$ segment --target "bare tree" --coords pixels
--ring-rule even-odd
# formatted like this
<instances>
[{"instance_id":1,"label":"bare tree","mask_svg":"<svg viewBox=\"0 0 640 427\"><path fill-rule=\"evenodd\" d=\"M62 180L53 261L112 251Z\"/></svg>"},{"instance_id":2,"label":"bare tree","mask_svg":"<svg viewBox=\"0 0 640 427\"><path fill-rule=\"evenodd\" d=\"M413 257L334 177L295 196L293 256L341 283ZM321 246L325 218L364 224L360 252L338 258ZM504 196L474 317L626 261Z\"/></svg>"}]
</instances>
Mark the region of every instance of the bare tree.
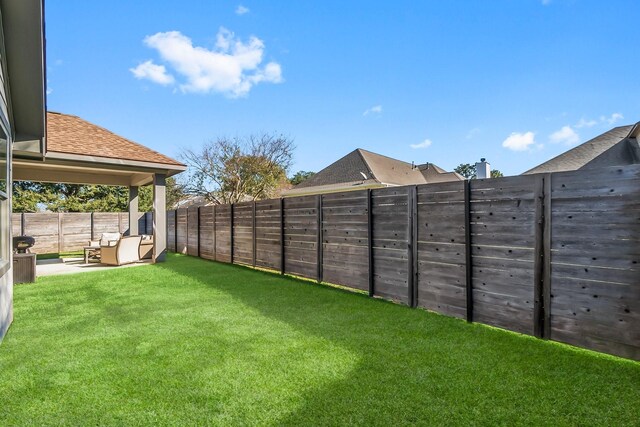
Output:
<instances>
[{"instance_id":1,"label":"bare tree","mask_svg":"<svg viewBox=\"0 0 640 427\"><path fill-rule=\"evenodd\" d=\"M292 162L293 152L295 148L292 138L279 134L264 133L241 138L220 138L206 143L198 150L184 149L181 156L189 167L189 173L183 183L186 193L203 196L208 200L221 203L234 203L245 200L257 200L272 197L277 194L280 187L288 182L286 177Z\"/></svg>"}]
</instances>

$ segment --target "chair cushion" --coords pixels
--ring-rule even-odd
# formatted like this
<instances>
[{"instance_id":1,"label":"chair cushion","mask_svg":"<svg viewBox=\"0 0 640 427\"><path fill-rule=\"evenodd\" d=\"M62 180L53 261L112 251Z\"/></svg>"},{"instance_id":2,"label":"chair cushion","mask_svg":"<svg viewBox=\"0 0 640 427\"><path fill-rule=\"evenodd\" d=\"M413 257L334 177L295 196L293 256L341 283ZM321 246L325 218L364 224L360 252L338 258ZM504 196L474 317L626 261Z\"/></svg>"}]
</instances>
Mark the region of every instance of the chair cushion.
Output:
<instances>
[{"instance_id":1,"label":"chair cushion","mask_svg":"<svg viewBox=\"0 0 640 427\"><path fill-rule=\"evenodd\" d=\"M114 246L118 243L117 242L121 237L121 233L103 233L101 236L100 242L100 246Z\"/></svg>"}]
</instances>

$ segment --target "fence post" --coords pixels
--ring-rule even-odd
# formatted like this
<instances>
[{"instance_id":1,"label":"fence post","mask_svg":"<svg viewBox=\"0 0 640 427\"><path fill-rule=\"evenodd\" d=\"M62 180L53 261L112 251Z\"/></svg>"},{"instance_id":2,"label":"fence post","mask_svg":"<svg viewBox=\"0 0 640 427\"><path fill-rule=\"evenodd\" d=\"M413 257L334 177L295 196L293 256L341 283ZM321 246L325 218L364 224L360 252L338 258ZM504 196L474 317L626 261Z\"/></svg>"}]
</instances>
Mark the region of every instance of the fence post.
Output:
<instances>
[{"instance_id":1,"label":"fence post","mask_svg":"<svg viewBox=\"0 0 640 427\"><path fill-rule=\"evenodd\" d=\"M280 259L281 263L280 268L280 274L285 275L285 236L284 232L285 228L284 217L284 198L280 198Z\"/></svg>"},{"instance_id":2,"label":"fence post","mask_svg":"<svg viewBox=\"0 0 640 427\"><path fill-rule=\"evenodd\" d=\"M257 202L253 201L252 212L252 265L255 269L256 265L256 247L257 249L256 240L256 203Z\"/></svg>"},{"instance_id":3,"label":"fence post","mask_svg":"<svg viewBox=\"0 0 640 427\"><path fill-rule=\"evenodd\" d=\"M213 244L212 242L213 250L213 260L217 262L217 248L216 227L216 205L213 205L212 210L213 211L212 216L213 216L212 221L212 232Z\"/></svg>"},{"instance_id":4,"label":"fence post","mask_svg":"<svg viewBox=\"0 0 640 427\"><path fill-rule=\"evenodd\" d=\"M201 216L200 218L201 212L201 208L199 205L197 208L197 234L198 238L197 243L198 241L197 250L197 256L200 257L201 253L201 236L200 232L201 226Z\"/></svg>"},{"instance_id":5,"label":"fence post","mask_svg":"<svg viewBox=\"0 0 640 427\"><path fill-rule=\"evenodd\" d=\"M234 235L233 231L234 225L234 205L232 202L230 205L230 263L233 264L234 260Z\"/></svg>"},{"instance_id":6,"label":"fence post","mask_svg":"<svg viewBox=\"0 0 640 427\"><path fill-rule=\"evenodd\" d=\"M551 243L552 239L551 228L551 222L552 192L551 188L552 182L552 173L547 173L544 179L544 201L543 199L544 213L543 252L543 262L544 264L542 278L543 310L543 327L542 336L546 339L550 339L550 322L551 300Z\"/></svg>"},{"instance_id":7,"label":"fence post","mask_svg":"<svg viewBox=\"0 0 640 427\"><path fill-rule=\"evenodd\" d=\"M374 282L374 278L373 271L374 273L373 254L373 234L372 211L372 190L367 188L367 234L368 256L368 284L369 296L372 297L375 295Z\"/></svg>"},{"instance_id":8,"label":"fence post","mask_svg":"<svg viewBox=\"0 0 640 427\"><path fill-rule=\"evenodd\" d=\"M466 318L467 322L473 322L473 297L472 274L472 261L471 238L471 192L470 188L471 184L471 180L464 180L464 210L465 232L465 249L466 291Z\"/></svg>"},{"instance_id":9,"label":"fence post","mask_svg":"<svg viewBox=\"0 0 640 427\"><path fill-rule=\"evenodd\" d=\"M415 230L417 229L417 214L416 191L416 186L412 186L408 188L408 198L407 202L408 206L408 212L407 247L408 251L407 252L408 257L407 264L408 276L407 280L408 286L408 305L411 307L416 307L417 303L417 282L416 278L417 274L417 254Z\"/></svg>"},{"instance_id":10,"label":"fence post","mask_svg":"<svg viewBox=\"0 0 640 427\"><path fill-rule=\"evenodd\" d=\"M21 213L21 236L24 236L25 234L25 213Z\"/></svg>"},{"instance_id":11,"label":"fence post","mask_svg":"<svg viewBox=\"0 0 640 427\"><path fill-rule=\"evenodd\" d=\"M534 311L533 316L534 320L533 331L535 337L542 338L544 329L544 298L543 293L544 259L544 251L545 211L544 202L545 197L544 192L545 188L544 175L539 175L535 181L534 186L535 216L535 233L534 262Z\"/></svg>"},{"instance_id":12,"label":"fence post","mask_svg":"<svg viewBox=\"0 0 640 427\"><path fill-rule=\"evenodd\" d=\"M58 213L58 253L64 252L63 251L64 244L63 227L63 221L62 219L63 213Z\"/></svg>"},{"instance_id":13,"label":"fence post","mask_svg":"<svg viewBox=\"0 0 640 427\"><path fill-rule=\"evenodd\" d=\"M320 194L316 196L317 200L317 265L317 281L320 283L323 279L323 229L322 221L323 223L322 208L322 195Z\"/></svg>"},{"instance_id":14,"label":"fence post","mask_svg":"<svg viewBox=\"0 0 640 427\"><path fill-rule=\"evenodd\" d=\"M90 240L93 241L94 239L94 212L91 212L90 215Z\"/></svg>"},{"instance_id":15,"label":"fence post","mask_svg":"<svg viewBox=\"0 0 640 427\"><path fill-rule=\"evenodd\" d=\"M175 252L178 253L178 247L179 249L178 242L178 211L176 208L174 211L174 236L175 248Z\"/></svg>"}]
</instances>

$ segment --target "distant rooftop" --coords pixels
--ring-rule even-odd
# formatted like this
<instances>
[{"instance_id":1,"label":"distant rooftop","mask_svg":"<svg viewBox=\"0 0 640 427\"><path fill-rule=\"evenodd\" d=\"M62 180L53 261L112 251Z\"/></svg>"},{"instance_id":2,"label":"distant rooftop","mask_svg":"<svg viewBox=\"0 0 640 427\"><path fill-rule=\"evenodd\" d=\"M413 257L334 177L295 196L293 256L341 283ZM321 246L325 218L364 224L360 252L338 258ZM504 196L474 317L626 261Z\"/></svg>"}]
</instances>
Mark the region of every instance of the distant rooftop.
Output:
<instances>
[{"instance_id":1,"label":"distant rooftop","mask_svg":"<svg viewBox=\"0 0 640 427\"><path fill-rule=\"evenodd\" d=\"M312 191L317 192L327 192L370 187L375 186L392 186L430 183L456 180L463 180L461 176L454 172L446 172L442 168L430 163L416 165L362 149L356 149L350 153L320 171L310 178L297 185L293 189L286 191L286 195L306 194Z\"/></svg>"},{"instance_id":2,"label":"distant rooftop","mask_svg":"<svg viewBox=\"0 0 640 427\"><path fill-rule=\"evenodd\" d=\"M523 173L528 174L570 171L591 167L619 166L640 163L640 149L637 138L640 127L640 122L639 124L616 127L549 160Z\"/></svg>"}]
</instances>

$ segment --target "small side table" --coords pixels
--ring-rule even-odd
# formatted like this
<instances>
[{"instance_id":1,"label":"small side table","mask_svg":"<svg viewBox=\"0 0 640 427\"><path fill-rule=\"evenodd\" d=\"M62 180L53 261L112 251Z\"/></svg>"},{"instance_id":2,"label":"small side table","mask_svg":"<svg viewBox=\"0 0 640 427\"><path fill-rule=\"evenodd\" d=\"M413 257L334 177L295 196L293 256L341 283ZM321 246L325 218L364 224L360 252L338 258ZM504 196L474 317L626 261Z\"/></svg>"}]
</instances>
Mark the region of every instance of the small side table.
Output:
<instances>
[{"instance_id":1,"label":"small side table","mask_svg":"<svg viewBox=\"0 0 640 427\"><path fill-rule=\"evenodd\" d=\"M84 263L87 264L89 263L89 259L99 259L100 251L100 246L86 246L82 249L84 249Z\"/></svg>"},{"instance_id":2,"label":"small side table","mask_svg":"<svg viewBox=\"0 0 640 427\"><path fill-rule=\"evenodd\" d=\"M15 253L13 256L13 278L15 284L22 283L33 283L36 279L36 253Z\"/></svg>"}]
</instances>

